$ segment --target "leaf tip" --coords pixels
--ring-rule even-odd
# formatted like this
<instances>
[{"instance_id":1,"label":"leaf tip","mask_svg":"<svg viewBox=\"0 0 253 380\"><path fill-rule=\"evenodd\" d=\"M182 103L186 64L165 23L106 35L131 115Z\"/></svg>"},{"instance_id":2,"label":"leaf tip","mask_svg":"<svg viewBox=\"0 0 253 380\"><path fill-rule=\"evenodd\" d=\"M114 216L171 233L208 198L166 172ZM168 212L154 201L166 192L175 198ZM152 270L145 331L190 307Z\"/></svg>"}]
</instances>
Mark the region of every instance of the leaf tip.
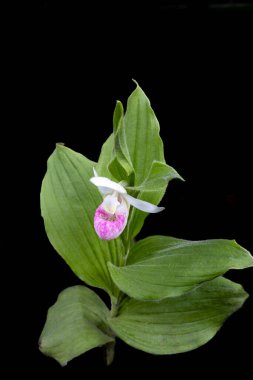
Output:
<instances>
[{"instance_id":1,"label":"leaf tip","mask_svg":"<svg viewBox=\"0 0 253 380\"><path fill-rule=\"evenodd\" d=\"M186 181L174 168L168 165L167 164L168 169L169 167L171 171L172 170L173 175L172 179L178 179L184 182Z\"/></svg>"},{"instance_id":2,"label":"leaf tip","mask_svg":"<svg viewBox=\"0 0 253 380\"><path fill-rule=\"evenodd\" d=\"M175 177L173 178L177 179L182 180L180 181L186 182L186 181L179 173L175 171L176 173L175 172Z\"/></svg>"},{"instance_id":3,"label":"leaf tip","mask_svg":"<svg viewBox=\"0 0 253 380\"><path fill-rule=\"evenodd\" d=\"M55 151L58 152L62 152L68 150L66 149L70 149L66 147L65 143L61 142L59 142L55 144Z\"/></svg>"},{"instance_id":4,"label":"leaf tip","mask_svg":"<svg viewBox=\"0 0 253 380\"><path fill-rule=\"evenodd\" d=\"M123 115L124 112L124 108L122 102L120 100L116 100L116 110L120 111Z\"/></svg>"},{"instance_id":5,"label":"leaf tip","mask_svg":"<svg viewBox=\"0 0 253 380\"><path fill-rule=\"evenodd\" d=\"M232 242L236 248L242 251L245 256L245 259L247 259L247 262L244 264L247 264L247 267L253 267L253 257L249 251L245 248L240 245L234 238L232 241ZM242 267L245 268L245 267L246 266Z\"/></svg>"},{"instance_id":6,"label":"leaf tip","mask_svg":"<svg viewBox=\"0 0 253 380\"><path fill-rule=\"evenodd\" d=\"M68 148L64 145L66 144L62 142L59 142L55 144L56 152L58 150L62 150Z\"/></svg>"},{"instance_id":7,"label":"leaf tip","mask_svg":"<svg viewBox=\"0 0 253 380\"><path fill-rule=\"evenodd\" d=\"M137 85L135 86L140 87L137 81L133 78L132 77L132 81Z\"/></svg>"}]
</instances>

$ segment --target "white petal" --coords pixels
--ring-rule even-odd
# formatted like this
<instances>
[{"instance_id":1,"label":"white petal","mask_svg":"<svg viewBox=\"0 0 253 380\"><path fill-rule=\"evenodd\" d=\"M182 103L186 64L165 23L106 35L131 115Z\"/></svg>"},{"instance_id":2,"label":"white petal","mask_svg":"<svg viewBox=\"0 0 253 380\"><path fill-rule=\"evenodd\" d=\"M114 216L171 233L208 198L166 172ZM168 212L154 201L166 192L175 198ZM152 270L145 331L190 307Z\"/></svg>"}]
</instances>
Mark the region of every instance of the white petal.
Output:
<instances>
[{"instance_id":1,"label":"white petal","mask_svg":"<svg viewBox=\"0 0 253 380\"><path fill-rule=\"evenodd\" d=\"M116 214L125 214L128 218L129 210L129 206L130 208L129 204L125 198L125 194L124 196L120 196L120 205L117 207Z\"/></svg>"},{"instance_id":2,"label":"white petal","mask_svg":"<svg viewBox=\"0 0 253 380\"><path fill-rule=\"evenodd\" d=\"M99 188L99 189L103 188L113 191L111 192L115 191L121 194L126 194L126 191L123 186L105 177L101 177L97 176L99 177L92 177L90 180L93 184Z\"/></svg>"},{"instance_id":3,"label":"white petal","mask_svg":"<svg viewBox=\"0 0 253 380\"><path fill-rule=\"evenodd\" d=\"M150 213L157 213L162 211L166 208L162 207L159 207L148 202L141 200L137 199L133 197L128 194L124 194L124 197L128 202L130 204L136 208L142 211L144 211Z\"/></svg>"},{"instance_id":4,"label":"white petal","mask_svg":"<svg viewBox=\"0 0 253 380\"><path fill-rule=\"evenodd\" d=\"M103 203L101 205L104 210L110 214L115 214L117 208L120 204L120 203L117 198L117 196L111 195L107 195L104 199Z\"/></svg>"}]
</instances>

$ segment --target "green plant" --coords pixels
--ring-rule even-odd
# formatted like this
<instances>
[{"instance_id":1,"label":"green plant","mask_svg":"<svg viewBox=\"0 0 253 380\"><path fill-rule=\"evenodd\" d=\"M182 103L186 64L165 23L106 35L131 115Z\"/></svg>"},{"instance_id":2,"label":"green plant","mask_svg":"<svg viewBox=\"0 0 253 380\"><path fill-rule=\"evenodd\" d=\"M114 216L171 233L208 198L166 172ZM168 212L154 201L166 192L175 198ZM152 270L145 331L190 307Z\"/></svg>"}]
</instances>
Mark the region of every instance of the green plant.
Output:
<instances>
[{"instance_id":1,"label":"green plant","mask_svg":"<svg viewBox=\"0 0 253 380\"><path fill-rule=\"evenodd\" d=\"M137 242L133 241L140 231L149 212L159 212L164 209L158 206L171 179L182 179L178 173L165 162L162 141L159 135L159 124L147 97L138 85L129 98L125 115L121 103L117 102L113 118L113 133L103 145L98 162L93 162L59 143L48 161L48 169L42 184L41 197L41 208L47 234L52 245L79 278L90 286L104 289L109 294L111 301L110 311L94 291L84 286L74 286L63 291L56 302L49 310L46 323L40 338L40 350L45 354L53 357L62 365L77 356L97 346L106 345L108 365L113 360L115 339L118 337L137 349L156 354L173 354L194 349L204 344L214 336L228 316L241 307L248 295L240 285L221 276L230 269L240 269L253 266L253 257L234 241L223 240L190 241L164 236L152 236Z\"/></svg>"}]
</instances>

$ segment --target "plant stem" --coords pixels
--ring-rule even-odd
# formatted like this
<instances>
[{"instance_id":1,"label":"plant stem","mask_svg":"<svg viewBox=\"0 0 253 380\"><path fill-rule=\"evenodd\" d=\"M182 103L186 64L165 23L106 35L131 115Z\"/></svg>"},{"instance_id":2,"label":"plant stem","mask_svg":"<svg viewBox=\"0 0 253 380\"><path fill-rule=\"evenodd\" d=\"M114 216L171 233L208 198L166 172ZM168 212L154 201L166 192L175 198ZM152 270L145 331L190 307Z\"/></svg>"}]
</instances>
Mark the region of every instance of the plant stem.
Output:
<instances>
[{"instance_id":1,"label":"plant stem","mask_svg":"<svg viewBox=\"0 0 253 380\"><path fill-rule=\"evenodd\" d=\"M116 341L114 340L113 342L110 342L105 345L105 361L107 366L111 365L114 359L115 351L115 347ZM118 312L118 298L112 297L111 298L111 318L116 317ZM115 339L115 335L112 335L114 338Z\"/></svg>"},{"instance_id":2,"label":"plant stem","mask_svg":"<svg viewBox=\"0 0 253 380\"><path fill-rule=\"evenodd\" d=\"M115 339L114 341L106 344L105 347L105 358L106 364L107 366L111 365L114 359L115 351ZM116 317L118 313L118 310L119 304L124 295L124 293L120 292L119 291L118 298L111 296L111 309L110 313L112 318ZM131 243L128 238L124 241L125 253L123 264L123 266L126 265L126 261L130 250Z\"/></svg>"},{"instance_id":3,"label":"plant stem","mask_svg":"<svg viewBox=\"0 0 253 380\"><path fill-rule=\"evenodd\" d=\"M113 342L107 343L105 347L106 351L105 352L105 358L106 364L107 366L111 365L114 359L115 351L115 346L116 342L114 340Z\"/></svg>"},{"instance_id":4,"label":"plant stem","mask_svg":"<svg viewBox=\"0 0 253 380\"><path fill-rule=\"evenodd\" d=\"M118 310L118 299L114 298L111 298L111 316L112 318L117 316Z\"/></svg>"}]
</instances>

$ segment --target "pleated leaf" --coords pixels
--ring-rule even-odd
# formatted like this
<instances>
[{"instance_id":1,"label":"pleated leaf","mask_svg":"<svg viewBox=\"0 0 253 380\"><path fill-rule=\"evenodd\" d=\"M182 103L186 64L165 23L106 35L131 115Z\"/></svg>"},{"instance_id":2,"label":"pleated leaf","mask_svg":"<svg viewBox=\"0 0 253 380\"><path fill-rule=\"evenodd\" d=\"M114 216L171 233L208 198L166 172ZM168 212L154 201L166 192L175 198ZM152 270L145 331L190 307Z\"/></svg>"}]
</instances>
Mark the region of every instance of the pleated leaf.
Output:
<instances>
[{"instance_id":1,"label":"pleated leaf","mask_svg":"<svg viewBox=\"0 0 253 380\"><path fill-rule=\"evenodd\" d=\"M223 274L230 269L241 269L253 266L253 258L248 251L238 245L235 241L223 240L188 241L162 236L153 236L140 241L132 247L126 266L120 268L113 265L109 264L110 273L116 285L125 293L134 298L141 300L158 300L167 297L178 296L190 290L201 283L214 278Z\"/></svg>"},{"instance_id":2,"label":"pleated leaf","mask_svg":"<svg viewBox=\"0 0 253 380\"><path fill-rule=\"evenodd\" d=\"M154 204L158 205L163 197L169 181L174 178L181 178L177 172L166 164L164 154L163 143L159 133L160 129L159 123L151 106L148 98L138 83L136 88L128 99L127 108L124 119L124 126L127 146L132 165L133 165L135 175L134 179L134 183L129 183L129 193L136 198L150 202ZM130 212L129 221L125 234L127 240L131 240L139 233L148 214L133 208ZM159 218L156 214L153 218Z\"/></svg>"},{"instance_id":3,"label":"pleated leaf","mask_svg":"<svg viewBox=\"0 0 253 380\"><path fill-rule=\"evenodd\" d=\"M123 303L118 316L109 321L111 327L118 336L128 344L143 351L155 354L174 354L187 351L192 350L208 342L217 332L225 321L230 315L241 307L247 297L247 294L240 285L223 278L218 278L211 281L206 282L191 292L178 297L168 298L162 301L150 302L146 302L128 299Z\"/></svg>"},{"instance_id":4,"label":"pleated leaf","mask_svg":"<svg viewBox=\"0 0 253 380\"><path fill-rule=\"evenodd\" d=\"M108 166L112 158L114 146L114 137L113 133L112 133L105 142L102 147L98 162L95 167L97 172L99 176L103 176L105 177L112 178L112 176L108 168Z\"/></svg>"},{"instance_id":5,"label":"pleated leaf","mask_svg":"<svg viewBox=\"0 0 253 380\"><path fill-rule=\"evenodd\" d=\"M153 161L150 171L146 179L139 186L127 187L127 190L133 191L137 191L151 193L157 193L164 192L170 180L175 179L182 179L175 169L163 162Z\"/></svg>"},{"instance_id":6,"label":"pleated leaf","mask_svg":"<svg viewBox=\"0 0 253 380\"><path fill-rule=\"evenodd\" d=\"M101 195L88 180L93 176L93 169L95 163L66 147L58 145L48 161L48 169L42 184L41 197L41 209L45 224L46 231L49 239L56 250L80 279L91 285L105 289L108 293L115 296L118 292L111 279L107 266L108 261L121 266L123 251L123 246L120 238L109 242L100 240L95 232L93 224L94 213L96 209L102 201Z\"/></svg>"},{"instance_id":7,"label":"pleated leaf","mask_svg":"<svg viewBox=\"0 0 253 380\"><path fill-rule=\"evenodd\" d=\"M119 182L124 180L130 183L133 181L134 171L133 167L129 153L128 148L126 141L125 129L124 120L124 111L122 103L118 100L114 111L113 124L113 131L114 141L113 154L112 159L108 167L114 178L118 180Z\"/></svg>"},{"instance_id":8,"label":"pleated leaf","mask_svg":"<svg viewBox=\"0 0 253 380\"><path fill-rule=\"evenodd\" d=\"M62 365L66 365L68 361L91 349L105 344L114 341L112 337L107 335L108 327L106 321L109 315L109 310L95 293L91 290L83 286L76 286L68 288L61 292L56 302L48 311L47 319L40 338L39 345L40 350L46 355L54 358Z\"/></svg>"},{"instance_id":9,"label":"pleated leaf","mask_svg":"<svg viewBox=\"0 0 253 380\"><path fill-rule=\"evenodd\" d=\"M148 98L138 84L136 88L128 99L127 108L124 119L126 139L126 141L129 153L135 172L135 181L134 186L137 186L144 182L149 174L153 161L165 162L163 148L163 143L159 133L160 130L159 123L151 106Z\"/></svg>"},{"instance_id":10,"label":"pleated leaf","mask_svg":"<svg viewBox=\"0 0 253 380\"><path fill-rule=\"evenodd\" d=\"M167 188L169 182L174 179L182 179L175 169L163 162L153 161L148 175L146 179L138 186L128 187L127 191L134 195L136 198L147 201L156 205L158 205L162 199L164 195ZM140 231L148 214L133 208L130 214L128 228L128 238L131 239L135 237ZM156 218L160 218L157 214Z\"/></svg>"}]
</instances>

